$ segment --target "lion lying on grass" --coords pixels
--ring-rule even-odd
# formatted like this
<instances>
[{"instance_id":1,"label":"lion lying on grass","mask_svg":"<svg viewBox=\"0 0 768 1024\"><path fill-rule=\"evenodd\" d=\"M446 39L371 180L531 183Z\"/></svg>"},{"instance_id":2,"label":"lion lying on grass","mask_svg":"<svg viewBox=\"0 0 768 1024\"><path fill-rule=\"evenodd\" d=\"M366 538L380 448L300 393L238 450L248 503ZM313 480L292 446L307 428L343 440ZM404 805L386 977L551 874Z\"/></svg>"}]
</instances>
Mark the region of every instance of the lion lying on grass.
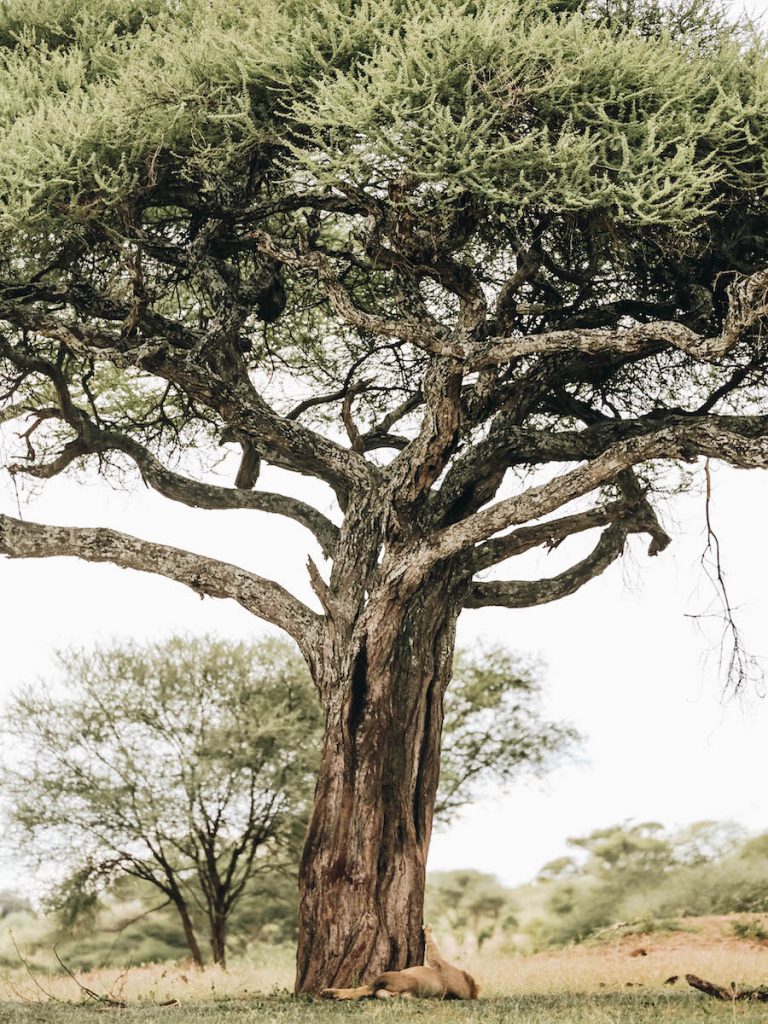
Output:
<instances>
[{"instance_id":1,"label":"lion lying on grass","mask_svg":"<svg viewBox=\"0 0 768 1024\"><path fill-rule=\"evenodd\" d=\"M398 996L406 998L476 999L480 988L467 972L445 962L433 938L430 927L424 927L426 945L425 956L428 966L415 966L399 971L391 971L381 974L369 984L354 988L326 988L321 993L321 997L339 1000L358 1000L370 997L387 998Z\"/></svg>"}]
</instances>

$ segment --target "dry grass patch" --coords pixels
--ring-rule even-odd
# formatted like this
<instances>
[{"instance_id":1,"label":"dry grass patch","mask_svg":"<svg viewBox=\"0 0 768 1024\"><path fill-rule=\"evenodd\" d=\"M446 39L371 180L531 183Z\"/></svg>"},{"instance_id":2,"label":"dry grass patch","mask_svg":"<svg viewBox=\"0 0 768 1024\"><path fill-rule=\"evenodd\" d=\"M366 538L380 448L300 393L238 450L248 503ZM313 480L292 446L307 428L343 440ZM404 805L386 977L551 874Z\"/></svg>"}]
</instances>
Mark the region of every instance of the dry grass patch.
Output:
<instances>
[{"instance_id":1,"label":"dry grass patch","mask_svg":"<svg viewBox=\"0 0 768 1024\"><path fill-rule=\"evenodd\" d=\"M698 1002L711 1003L689 991L683 975L693 973L723 985L757 986L768 981L768 945L736 936L732 922L747 920L743 916L683 920L678 931L604 938L600 941L534 955L490 953L455 957L457 965L470 971L482 985L481 997L516 1001L524 997L610 996L665 997L689 995ZM193 966L161 964L130 967L124 972L106 968L77 974L78 982L97 992L109 994L128 1003L159 1004L173 999L185 1004L225 1001L240 1005L259 997L288 993L292 989L294 965L290 952L277 949L269 963L237 962L227 972L213 966L200 971ZM43 1003L47 993L59 1000L78 1002L83 994L77 983L60 973L36 973L34 982L21 968L0 975L0 999L18 1003ZM675 986L665 985L666 979L678 975Z\"/></svg>"},{"instance_id":2,"label":"dry grass patch","mask_svg":"<svg viewBox=\"0 0 768 1024\"><path fill-rule=\"evenodd\" d=\"M0 975L0 1000L38 1002L47 1000L46 993L55 1000L78 1001L83 994L82 985L96 992L130 1003L138 1001L160 1003L175 999L184 1002L218 999L247 999L255 995L274 994L293 990L294 964L286 958L269 965L256 966L246 962L236 963L229 971L213 966L201 970L192 965L159 964L135 966L122 971L108 968L76 973L76 981L60 973L36 973L33 980L25 971L17 970Z\"/></svg>"},{"instance_id":3,"label":"dry grass patch","mask_svg":"<svg viewBox=\"0 0 768 1024\"><path fill-rule=\"evenodd\" d=\"M748 915L682 919L678 924L680 930L622 936L527 956L470 957L464 965L475 971L486 995L505 996L523 994L586 993L613 992L636 989L658 992L686 986L684 976L688 972L727 985L732 981L748 987L764 984L768 981L768 945L736 936L732 922L747 920ZM665 985L666 980L676 976L680 979L673 985Z\"/></svg>"}]
</instances>

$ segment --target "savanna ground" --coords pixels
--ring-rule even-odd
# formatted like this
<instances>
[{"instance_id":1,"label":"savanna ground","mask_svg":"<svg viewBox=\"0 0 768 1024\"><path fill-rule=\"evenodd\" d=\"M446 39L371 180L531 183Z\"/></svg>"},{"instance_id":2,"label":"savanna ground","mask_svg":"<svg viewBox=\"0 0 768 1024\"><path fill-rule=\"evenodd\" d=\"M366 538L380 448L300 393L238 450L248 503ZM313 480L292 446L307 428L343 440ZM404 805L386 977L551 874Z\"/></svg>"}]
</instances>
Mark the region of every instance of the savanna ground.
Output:
<instances>
[{"instance_id":1,"label":"savanna ground","mask_svg":"<svg viewBox=\"0 0 768 1024\"><path fill-rule=\"evenodd\" d=\"M75 981L60 974L27 974L19 968L0 973L0 1023L12 1024L74 1024L97 1012L114 1014L127 1024L178 1024L234 1022L253 1018L283 1024L321 1024L364 1017L379 1024L394 1020L401 1024L427 1020L436 1024L503 1021L512 1024L656 1024L734 1019L748 1024L768 1022L768 1005L756 1003L720 1003L692 991L683 980L687 972L725 984L757 986L768 982L768 941L741 938L734 933L733 922L750 925L747 916L686 919L674 930L631 935L607 934L588 944L526 956L485 953L456 959L480 978L483 998L478 1003L380 1002L341 1004L292 1000L288 991L293 976L289 954L276 954L273 963L262 966L239 962L226 972L213 967L200 972L186 966L150 965L77 974L77 981L97 993L109 994L127 1003L127 1008L109 1008L86 996ZM765 921L760 919L751 930L761 935ZM664 984L674 974L680 976L676 984Z\"/></svg>"}]
</instances>

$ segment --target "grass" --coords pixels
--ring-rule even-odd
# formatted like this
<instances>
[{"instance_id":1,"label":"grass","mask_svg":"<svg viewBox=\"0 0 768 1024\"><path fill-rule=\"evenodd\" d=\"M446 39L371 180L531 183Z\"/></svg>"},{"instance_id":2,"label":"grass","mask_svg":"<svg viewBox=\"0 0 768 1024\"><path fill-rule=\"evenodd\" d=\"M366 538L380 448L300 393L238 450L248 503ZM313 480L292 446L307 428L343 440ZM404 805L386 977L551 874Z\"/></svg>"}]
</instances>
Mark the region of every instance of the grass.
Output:
<instances>
[{"instance_id":1,"label":"grass","mask_svg":"<svg viewBox=\"0 0 768 1024\"><path fill-rule=\"evenodd\" d=\"M473 1004L408 1001L383 1003L372 1001L362 1004L331 1004L296 1001L286 997L239 1000L211 1000L166 1007L136 1004L125 1010L110 1011L123 1024L240 1024L257 1020L262 1024L338 1024L365 1021L371 1024L499 1024L690 1024L737 1021L741 1024L766 1024L765 1004L723 1004L689 993L651 994L609 994L532 995L510 998L485 999ZM0 1003L0 1023L5 1024L81 1024L89 1019L104 1019L96 1008L53 1004L35 1005Z\"/></svg>"},{"instance_id":2,"label":"grass","mask_svg":"<svg viewBox=\"0 0 768 1024\"><path fill-rule=\"evenodd\" d=\"M129 1003L126 1009L107 1009L91 1000L84 1002L78 984L59 973L27 975L18 968L0 975L0 1024L75 1024L107 1014L119 1017L121 1024L237 1024L257 1018L267 1024L328 1024L365 1019L373 1024L502 1024L678 1024L715 1021L738 1021L744 1024L767 1024L767 1005L719 1003L693 991L682 981L665 986L669 976L694 973L727 986L732 981L745 986L764 984L768 975L768 948L750 937L735 935L732 917L686 920L686 930L616 937L590 944L528 956L497 952L456 959L482 981L482 999L476 1003L405 1002L342 1004L294 1000L287 993L292 980L291 958L282 951L267 967L243 961L225 972L213 967L203 970L167 964L138 966L123 972L107 969L79 974L77 980L98 993L110 993ZM167 1000L179 1000L174 1006L159 1005Z\"/></svg>"}]
</instances>

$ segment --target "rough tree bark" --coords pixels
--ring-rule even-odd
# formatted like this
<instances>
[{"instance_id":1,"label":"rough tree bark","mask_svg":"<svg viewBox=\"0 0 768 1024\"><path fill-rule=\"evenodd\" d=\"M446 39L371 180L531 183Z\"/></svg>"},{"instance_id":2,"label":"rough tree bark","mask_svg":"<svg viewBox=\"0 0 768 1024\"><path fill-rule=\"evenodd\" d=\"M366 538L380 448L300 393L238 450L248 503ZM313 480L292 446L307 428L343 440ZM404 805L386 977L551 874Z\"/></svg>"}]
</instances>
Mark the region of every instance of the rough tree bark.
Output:
<instances>
[{"instance_id":1,"label":"rough tree bark","mask_svg":"<svg viewBox=\"0 0 768 1024\"><path fill-rule=\"evenodd\" d=\"M196 966L202 967L204 962L194 929L194 925L185 900L179 895L171 897L180 917L186 942L193 960Z\"/></svg>"},{"instance_id":2,"label":"rough tree bark","mask_svg":"<svg viewBox=\"0 0 768 1024\"><path fill-rule=\"evenodd\" d=\"M210 943L213 962L226 970L226 956L227 922L226 914L219 912L214 912L211 922L210 937Z\"/></svg>"},{"instance_id":3,"label":"rough tree bark","mask_svg":"<svg viewBox=\"0 0 768 1024\"><path fill-rule=\"evenodd\" d=\"M400 969L423 961L422 919L426 864L439 771L443 695L450 678L459 602L451 572L444 570L432 574L405 604L398 606L389 595L371 613L368 628L350 644L344 636L333 641L318 682L322 691L334 696L327 702L325 739L312 815L300 868L300 920L296 992L315 992L328 985L345 986L386 969Z\"/></svg>"}]
</instances>

